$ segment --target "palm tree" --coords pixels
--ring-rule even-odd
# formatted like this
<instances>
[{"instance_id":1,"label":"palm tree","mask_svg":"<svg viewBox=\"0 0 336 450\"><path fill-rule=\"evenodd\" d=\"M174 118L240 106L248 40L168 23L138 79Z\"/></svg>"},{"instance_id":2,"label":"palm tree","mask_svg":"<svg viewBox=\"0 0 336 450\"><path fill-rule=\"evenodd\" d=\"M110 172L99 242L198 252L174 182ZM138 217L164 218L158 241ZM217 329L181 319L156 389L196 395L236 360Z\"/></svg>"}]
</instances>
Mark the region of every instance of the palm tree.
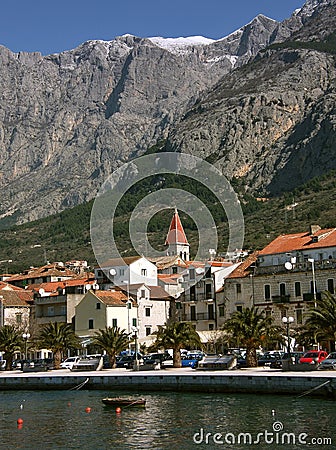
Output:
<instances>
[{"instance_id":1,"label":"palm tree","mask_svg":"<svg viewBox=\"0 0 336 450\"><path fill-rule=\"evenodd\" d=\"M104 329L99 329L99 331L95 333L94 343L100 347L105 350L109 358L110 366L115 369L116 365L116 357L119 353L127 348L129 344L129 336L123 328L121 331L120 327L113 326L115 327L107 327Z\"/></svg>"},{"instance_id":2,"label":"palm tree","mask_svg":"<svg viewBox=\"0 0 336 450\"><path fill-rule=\"evenodd\" d=\"M4 352L4 359L6 362L6 370L11 370L12 364L14 357L14 353L21 350L23 343L21 334L19 330L12 325L5 325L0 328L0 351Z\"/></svg>"},{"instance_id":3,"label":"palm tree","mask_svg":"<svg viewBox=\"0 0 336 450\"><path fill-rule=\"evenodd\" d=\"M245 308L241 311L236 311L226 322L223 327L223 330L227 332L231 340L235 339L241 345L246 348L246 357L247 367L255 367L258 365L256 349L261 346L265 346L270 340L274 340L274 336L277 331L273 325L273 317L258 312L258 308L253 307L251 308Z\"/></svg>"},{"instance_id":4,"label":"palm tree","mask_svg":"<svg viewBox=\"0 0 336 450\"><path fill-rule=\"evenodd\" d=\"M152 346L152 348L156 348L173 349L173 367L177 368L181 367L181 357L180 350L183 348L188 348L195 347L199 349L203 347L198 334L192 324L187 322L172 322L158 328L156 340Z\"/></svg>"},{"instance_id":5,"label":"palm tree","mask_svg":"<svg viewBox=\"0 0 336 450\"><path fill-rule=\"evenodd\" d=\"M48 323L50 324L46 324L40 332L39 337L40 345L51 350L53 353L54 363L55 369L59 369L62 358L67 350L72 349L76 349L80 348L80 343L79 339L74 332L70 324L53 322Z\"/></svg>"},{"instance_id":6,"label":"palm tree","mask_svg":"<svg viewBox=\"0 0 336 450\"><path fill-rule=\"evenodd\" d=\"M331 346L333 351L335 347L336 333L336 297L329 292L325 290L322 294L320 299L316 299L315 305L310 311L306 323L306 325L313 334L318 342L322 340L330 341Z\"/></svg>"}]
</instances>

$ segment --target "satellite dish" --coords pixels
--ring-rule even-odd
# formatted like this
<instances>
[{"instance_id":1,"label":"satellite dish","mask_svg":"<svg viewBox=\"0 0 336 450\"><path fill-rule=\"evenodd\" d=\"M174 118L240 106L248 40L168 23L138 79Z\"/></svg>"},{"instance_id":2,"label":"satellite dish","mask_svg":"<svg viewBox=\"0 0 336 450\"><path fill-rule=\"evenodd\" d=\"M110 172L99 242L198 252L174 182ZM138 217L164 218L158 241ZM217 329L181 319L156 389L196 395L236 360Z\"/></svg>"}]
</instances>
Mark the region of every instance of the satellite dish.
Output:
<instances>
[{"instance_id":1,"label":"satellite dish","mask_svg":"<svg viewBox=\"0 0 336 450\"><path fill-rule=\"evenodd\" d=\"M85 285L86 291L89 291L91 288L91 284L87 284Z\"/></svg>"},{"instance_id":2,"label":"satellite dish","mask_svg":"<svg viewBox=\"0 0 336 450\"><path fill-rule=\"evenodd\" d=\"M286 262L285 264L285 268L288 270L292 270L293 266L291 262Z\"/></svg>"},{"instance_id":3,"label":"satellite dish","mask_svg":"<svg viewBox=\"0 0 336 450\"><path fill-rule=\"evenodd\" d=\"M110 269L109 273L111 274L109 275L115 276L117 272L116 271L113 267L112 269Z\"/></svg>"},{"instance_id":4,"label":"satellite dish","mask_svg":"<svg viewBox=\"0 0 336 450\"><path fill-rule=\"evenodd\" d=\"M39 293L42 297L45 293L45 290L42 288L39 289Z\"/></svg>"}]
</instances>

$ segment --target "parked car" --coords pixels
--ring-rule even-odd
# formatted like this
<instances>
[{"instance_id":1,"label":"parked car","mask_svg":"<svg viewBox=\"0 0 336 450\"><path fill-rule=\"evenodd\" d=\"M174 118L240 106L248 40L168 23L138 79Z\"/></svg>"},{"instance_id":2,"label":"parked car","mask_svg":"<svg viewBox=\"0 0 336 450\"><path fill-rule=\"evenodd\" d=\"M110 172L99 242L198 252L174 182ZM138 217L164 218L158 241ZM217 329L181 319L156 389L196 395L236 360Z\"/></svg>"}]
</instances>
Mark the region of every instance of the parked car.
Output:
<instances>
[{"instance_id":1,"label":"parked car","mask_svg":"<svg viewBox=\"0 0 336 450\"><path fill-rule=\"evenodd\" d=\"M117 368L121 368L132 369L134 365L135 358L135 354L131 355L127 355L123 356L117 361L116 366ZM140 354L138 354L138 359L139 363L142 363L143 361L143 356Z\"/></svg>"},{"instance_id":2,"label":"parked car","mask_svg":"<svg viewBox=\"0 0 336 450\"><path fill-rule=\"evenodd\" d=\"M70 357L66 359L60 365L61 368L72 369L74 364L78 362L80 358L81 357L76 356L74 357Z\"/></svg>"},{"instance_id":3,"label":"parked car","mask_svg":"<svg viewBox=\"0 0 336 450\"><path fill-rule=\"evenodd\" d=\"M270 368L275 369L281 369L282 367L282 362L289 359L290 358L291 359L293 363L298 364L299 360L304 354L303 352L291 352L290 354L286 353L280 358L275 360L271 362L270 367Z\"/></svg>"},{"instance_id":4,"label":"parked car","mask_svg":"<svg viewBox=\"0 0 336 450\"><path fill-rule=\"evenodd\" d=\"M326 359L328 355L326 351L316 350L312 350L307 352L299 359L299 363L302 364L317 364L321 363L324 359Z\"/></svg>"},{"instance_id":5,"label":"parked car","mask_svg":"<svg viewBox=\"0 0 336 450\"><path fill-rule=\"evenodd\" d=\"M265 355L260 355L258 358L258 366L269 367L271 364L273 362L280 359L280 354L263 354Z\"/></svg>"},{"instance_id":6,"label":"parked car","mask_svg":"<svg viewBox=\"0 0 336 450\"><path fill-rule=\"evenodd\" d=\"M318 369L321 370L336 370L336 352L333 352L329 354L326 359L323 360L319 365Z\"/></svg>"}]
</instances>

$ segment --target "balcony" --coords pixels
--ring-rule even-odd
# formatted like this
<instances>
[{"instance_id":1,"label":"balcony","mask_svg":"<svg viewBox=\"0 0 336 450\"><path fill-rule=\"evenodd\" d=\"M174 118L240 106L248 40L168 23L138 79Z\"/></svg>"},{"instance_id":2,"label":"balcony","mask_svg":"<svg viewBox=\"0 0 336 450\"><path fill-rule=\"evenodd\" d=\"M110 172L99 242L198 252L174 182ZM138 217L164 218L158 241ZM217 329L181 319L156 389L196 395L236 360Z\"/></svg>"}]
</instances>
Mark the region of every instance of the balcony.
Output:
<instances>
[{"instance_id":1,"label":"balcony","mask_svg":"<svg viewBox=\"0 0 336 450\"><path fill-rule=\"evenodd\" d=\"M203 320L215 320L215 316L214 314L202 313L197 313L195 317L195 315L186 314L182 314L182 321L195 322Z\"/></svg>"},{"instance_id":2,"label":"balcony","mask_svg":"<svg viewBox=\"0 0 336 450\"><path fill-rule=\"evenodd\" d=\"M302 298L303 296L303 301L308 302L313 302L314 300L314 294L312 293L303 293ZM317 300L321 300L321 293L319 292L316 293L316 298Z\"/></svg>"},{"instance_id":3,"label":"balcony","mask_svg":"<svg viewBox=\"0 0 336 450\"><path fill-rule=\"evenodd\" d=\"M288 271L285 267L283 263L279 265L261 266L257 266L255 270L255 276L267 274L288 273ZM316 270L321 270L336 269L336 259L325 259L323 260L316 260L314 264ZM312 272L312 264L306 260L302 262L298 262L293 265L291 272Z\"/></svg>"},{"instance_id":4,"label":"balcony","mask_svg":"<svg viewBox=\"0 0 336 450\"><path fill-rule=\"evenodd\" d=\"M276 295L272 296L272 302L277 304L290 303L290 295Z\"/></svg>"}]
</instances>

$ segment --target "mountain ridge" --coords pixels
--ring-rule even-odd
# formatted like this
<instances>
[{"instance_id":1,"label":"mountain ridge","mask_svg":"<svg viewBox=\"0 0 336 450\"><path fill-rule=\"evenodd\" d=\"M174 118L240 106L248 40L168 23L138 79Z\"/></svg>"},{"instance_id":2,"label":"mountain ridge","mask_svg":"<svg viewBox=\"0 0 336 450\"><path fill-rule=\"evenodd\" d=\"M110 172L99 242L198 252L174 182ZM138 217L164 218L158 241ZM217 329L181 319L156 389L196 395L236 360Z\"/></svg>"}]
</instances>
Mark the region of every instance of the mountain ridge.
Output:
<instances>
[{"instance_id":1,"label":"mountain ridge","mask_svg":"<svg viewBox=\"0 0 336 450\"><path fill-rule=\"evenodd\" d=\"M142 154L160 139L167 138L173 127L206 92L211 92L222 79L230 78L233 73L274 42L281 42L283 38L300 28L305 21L321 7L326 4L325 0L316 1L308 0L307 7L280 24L262 15L228 36L208 45L196 45L188 53L174 54L154 44L150 39L126 35L107 42L99 41L87 41L73 50L45 56L20 52L15 54L4 47L0 47L0 76L2 88L2 98L0 106L0 152L2 164L0 182L1 196L0 217L11 223L20 223L46 216L92 199L107 176L126 161Z\"/></svg>"}]
</instances>

